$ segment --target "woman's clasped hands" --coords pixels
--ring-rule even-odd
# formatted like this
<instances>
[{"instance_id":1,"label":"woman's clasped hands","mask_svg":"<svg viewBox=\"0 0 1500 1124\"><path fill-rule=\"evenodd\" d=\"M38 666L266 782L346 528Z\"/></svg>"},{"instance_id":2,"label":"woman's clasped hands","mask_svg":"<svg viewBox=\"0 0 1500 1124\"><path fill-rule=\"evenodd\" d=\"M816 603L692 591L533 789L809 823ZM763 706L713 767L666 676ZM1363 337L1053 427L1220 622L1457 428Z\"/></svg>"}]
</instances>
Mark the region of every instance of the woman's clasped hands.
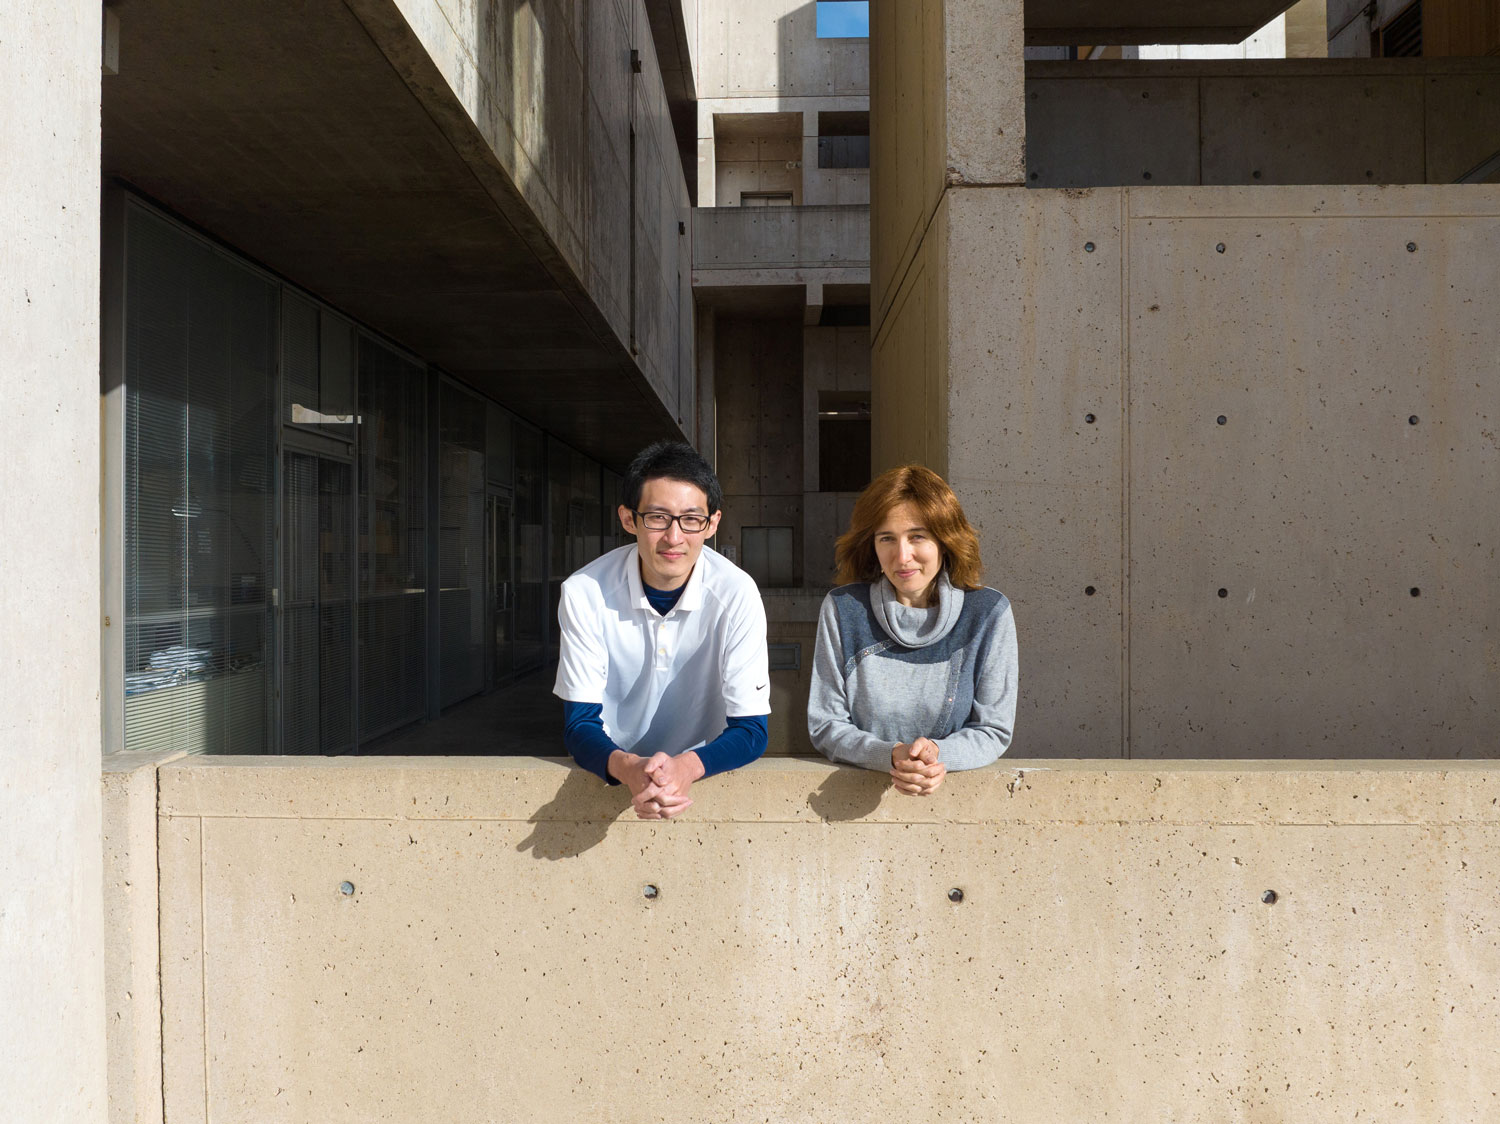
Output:
<instances>
[{"instance_id":1,"label":"woman's clasped hands","mask_svg":"<svg viewBox=\"0 0 1500 1124\"><path fill-rule=\"evenodd\" d=\"M908 743L900 743L894 746L891 754L892 766L890 772L894 786L899 791L909 795L924 796L931 795L941 784L946 774L946 767L939 759L939 746L931 738L919 737Z\"/></svg>"}]
</instances>

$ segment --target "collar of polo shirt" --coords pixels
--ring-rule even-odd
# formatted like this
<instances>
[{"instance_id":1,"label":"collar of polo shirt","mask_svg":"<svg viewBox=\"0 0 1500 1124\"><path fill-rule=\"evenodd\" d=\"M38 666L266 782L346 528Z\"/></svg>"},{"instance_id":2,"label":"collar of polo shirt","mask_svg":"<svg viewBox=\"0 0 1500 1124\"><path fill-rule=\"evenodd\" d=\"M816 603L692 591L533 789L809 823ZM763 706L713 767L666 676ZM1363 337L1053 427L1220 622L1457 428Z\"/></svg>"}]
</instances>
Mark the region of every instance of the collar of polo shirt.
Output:
<instances>
[{"instance_id":1,"label":"collar of polo shirt","mask_svg":"<svg viewBox=\"0 0 1500 1124\"><path fill-rule=\"evenodd\" d=\"M704 567L701 552L699 559L692 570L674 609L695 610L702 608L703 594L702 588ZM638 546L632 546L627 566L627 573L632 603L643 609L652 609L646 596L644 583L641 576L641 562Z\"/></svg>"}]
</instances>

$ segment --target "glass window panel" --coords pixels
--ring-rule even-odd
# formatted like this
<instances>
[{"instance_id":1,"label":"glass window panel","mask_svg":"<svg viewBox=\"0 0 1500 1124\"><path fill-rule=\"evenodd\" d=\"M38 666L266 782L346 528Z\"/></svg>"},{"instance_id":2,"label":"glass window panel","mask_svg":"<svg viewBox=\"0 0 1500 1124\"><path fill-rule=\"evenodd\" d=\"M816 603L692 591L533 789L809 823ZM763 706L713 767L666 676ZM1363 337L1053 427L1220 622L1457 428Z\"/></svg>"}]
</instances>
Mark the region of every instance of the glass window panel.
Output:
<instances>
[{"instance_id":1,"label":"glass window panel","mask_svg":"<svg viewBox=\"0 0 1500 1124\"><path fill-rule=\"evenodd\" d=\"M126 749L250 753L267 750L267 647L270 633L269 580L273 522L271 503L275 379L279 310L276 285L145 208L130 206L126 222Z\"/></svg>"},{"instance_id":2,"label":"glass window panel","mask_svg":"<svg viewBox=\"0 0 1500 1124\"><path fill-rule=\"evenodd\" d=\"M517 673L539 666L545 658L549 632L547 574L547 544L544 536L547 504L546 479L546 445L542 432L516 419L514 426L515 460L515 558L516 606L514 655Z\"/></svg>"},{"instance_id":3,"label":"glass window panel","mask_svg":"<svg viewBox=\"0 0 1500 1124\"><path fill-rule=\"evenodd\" d=\"M446 707L483 690L486 629L486 461L487 415L484 401L444 382L440 400L440 512L439 535L441 631L440 702Z\"/></svg>"},{"instance_id":4,"label":"glass window panel","mask_svg":"<svg viewBox=\"0 0 1500 1124\"><path fill-rule=\"evenodd\" d=\"M329 435L352 441L354 436L353 417L355 411L354 392L356 377L357 336L352 324L322 309L320 317L319 407L321 426Z\"/></svg>"},{"instance_id":5,"label":"glass window panel","mask_svg":"<svg viewBox=\"0 0 1500 1124\"><path fill-rule=\"evenodd\" d=\"M513 477L512 455L513 449L511 414L491 402L487 407L487 476L491 482L499 484L511 484Z\"/></svg>"},{"instance_id":6,"label":"glass window panel","mask_svg":"<svg viewBox=\"0 0 1500 1124\"><path fill-rule=\"evenodd\" d=\"M316 305L292 292L284 291L281 308L282 397L284 403L282 417L284 421L293 424L309 424L309 418L320 410L319 335L319 311Z\"/></svg>"},{"instance_id":7,"label":"glass window panel","mask_svg":"<svg viewBox=\"0 0 1500 1124\"><path fill-rule=\"evenodd\" d=\"M366 335L359 340L359 572L360 739L365 740L422 718L426 712L426 536L425 369Z\"/></svg>"}]
</instances>

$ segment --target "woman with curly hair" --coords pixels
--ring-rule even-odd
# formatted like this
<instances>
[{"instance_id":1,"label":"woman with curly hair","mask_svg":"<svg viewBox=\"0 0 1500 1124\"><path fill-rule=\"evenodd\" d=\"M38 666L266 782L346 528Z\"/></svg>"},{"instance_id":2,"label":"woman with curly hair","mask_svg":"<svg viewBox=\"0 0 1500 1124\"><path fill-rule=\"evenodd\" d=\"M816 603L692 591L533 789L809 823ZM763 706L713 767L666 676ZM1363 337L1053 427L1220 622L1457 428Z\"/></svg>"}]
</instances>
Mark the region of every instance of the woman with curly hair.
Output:
<instances>
[{"instance_id":1,"label":"woman with curly hair","mask_svg":"<svg viewBox=\"0 0 1500 1124\"><path fill-rule=\"evenodd\" d=\"M831 760L889 772L898 792L928 796L940 785L948 769L969 769L993 763L1010 745L1017 695L1017 644L1010 603L1002 593L980 584L979 543L953 491L939 475L922 466L908 465L884 472L865 489L855 506L848 531L837 541L837 586L825 598L820 612L808 713L812 743Z\"/></svg>"}]
</instances>

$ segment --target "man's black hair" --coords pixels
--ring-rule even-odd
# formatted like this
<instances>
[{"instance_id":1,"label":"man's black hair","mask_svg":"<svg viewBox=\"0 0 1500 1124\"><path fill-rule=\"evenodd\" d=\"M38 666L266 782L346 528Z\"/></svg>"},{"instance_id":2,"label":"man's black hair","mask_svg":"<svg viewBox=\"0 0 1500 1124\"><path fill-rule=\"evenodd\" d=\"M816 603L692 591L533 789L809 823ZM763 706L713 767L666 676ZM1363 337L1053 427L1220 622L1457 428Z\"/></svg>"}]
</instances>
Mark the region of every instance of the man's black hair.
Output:
<instances>
[{"instance_id":1,"label":"man's black hair","mask_svg":"<svg viewBox=\"0 0 1500 1124\"><path fill-rule=\"evenodd\" d=\"M697 450L687 443L662 440L653 443L639 452L629 466L624 482L623 505L632 512L638 508L645 483L653 479L666 478L694 485L703 491L707 499L707 514L711 515L719 510L723 499L722 488L712 468Z\"/></svg>"}]
</instances>

